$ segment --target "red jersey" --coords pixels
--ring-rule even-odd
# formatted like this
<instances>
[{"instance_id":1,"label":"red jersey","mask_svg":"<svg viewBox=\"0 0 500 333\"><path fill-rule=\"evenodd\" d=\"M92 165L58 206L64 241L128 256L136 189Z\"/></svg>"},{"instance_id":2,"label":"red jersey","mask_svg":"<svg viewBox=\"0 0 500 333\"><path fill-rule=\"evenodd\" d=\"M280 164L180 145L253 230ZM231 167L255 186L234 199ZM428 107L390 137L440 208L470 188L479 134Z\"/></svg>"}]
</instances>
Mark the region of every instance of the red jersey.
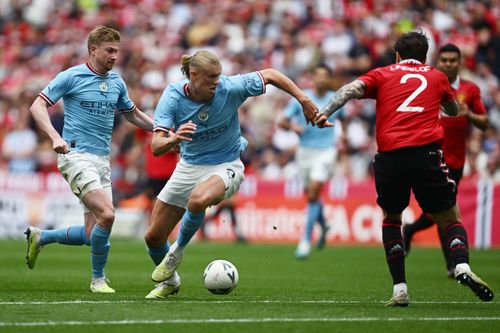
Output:
<instances>
[{"instance_id":1,"label":"red jersey","mask_svg":"<svg viewBox=\"0 0 500 333\"><path fill-rule=\"evenodd\" d=\"M446 163L453 169L460 169L464 167L465 162L466 140L468 135L469 121L466 116L461 116L459 117L444 117L440 120L444 130L444 140L442 146ZM467 80L457 78L457 82L452 84L455 94L457 100L465 103L472 112L478 114L486 114L487 112L480 96L480 90L475 84Z\"/></svg>"},{"instance_id":2,"label":"red jersey","mask_svg":"<svg viewBox=\"0 0 500 333\"><path fill-rule=\"evenodd\" d=\"M139 142L144 142L145 169L145 173L147 174L148 178L155 179L169 179L173 173L176 167L178 160L178 153L173 150L159 156L154 156L151 149L151 143L152 135L151 133L140 128L138 128L136 132L136 137Z\"/></svg>"},{"instance_id":3,"label":"red jersey","mask_svg":"<svg viewBox=\"0 0 500 333\"><path fill-rule=\"evenodd\" d=\"M405 147L420 146L432 143L441 143L443 139L443 131L439 117L441 101L450 101L454 99L454 94L450 86L446 75L431 66L423 64L415 60L409 59L399 63L371 70L357 79L365 82L365 93L363 97L376 99L376 138L379 152L383 152Z\"/></svg>"}]
</instances>

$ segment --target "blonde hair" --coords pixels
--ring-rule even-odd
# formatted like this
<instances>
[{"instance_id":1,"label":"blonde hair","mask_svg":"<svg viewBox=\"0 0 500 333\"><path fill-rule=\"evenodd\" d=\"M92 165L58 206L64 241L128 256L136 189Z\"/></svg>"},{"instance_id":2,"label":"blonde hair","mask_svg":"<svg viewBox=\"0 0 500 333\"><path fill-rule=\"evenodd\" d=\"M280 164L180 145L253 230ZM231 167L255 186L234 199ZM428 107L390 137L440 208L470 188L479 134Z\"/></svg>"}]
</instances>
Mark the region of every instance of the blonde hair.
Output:
<instances>
[{"instance_id":1,"label":"blonde hair","mask_svg":"<svg viewBox=\"0 0 500 333\"><path fill-rule=\"evenodd\" d=\"M90 53L90 46L93 45L99 46L102 42L120 42L121 38L120 32L113 28L107 27L102 25L98 25L88 34L88 40L87 44L89 53Z\"/></svg>"},{"instance_id":2,"label":"blonde hair","mask_svg":"<svg viewBox=\"0 0 500 333\"><path fill-rule=\"evenodd\" d=\"M217 56L213 53L209 51L205 50L200 50L196 52L191 56L189 55L183 55L181 58L181 72L190 80L190 68L194 68L198 69L203 67L208 64L220 66L220 62Z\"/></svg>"}]
</instances>

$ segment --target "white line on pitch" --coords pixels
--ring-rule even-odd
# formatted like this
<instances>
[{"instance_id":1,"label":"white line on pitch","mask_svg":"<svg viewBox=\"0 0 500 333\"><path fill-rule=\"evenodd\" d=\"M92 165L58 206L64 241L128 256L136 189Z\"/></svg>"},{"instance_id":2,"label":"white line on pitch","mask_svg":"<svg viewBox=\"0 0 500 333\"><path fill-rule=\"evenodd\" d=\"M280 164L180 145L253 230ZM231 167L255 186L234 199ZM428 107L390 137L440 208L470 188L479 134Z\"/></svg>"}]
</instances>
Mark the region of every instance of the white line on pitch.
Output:
<instances>
[{"instance_id":1,"label":"white line on pitch","mask_svg":"<svg viewBox=\"0 0 500 333\"><path fill-rule=\"evenodd\" d=\"M168 302L173 303L196 304L376 304L385 303L385 301L372 301L350 300L178 300L172 297ZM66 301L0 301L0 305L48 305L71 304L116 304L139 303L147 303L156 302L158 301L134 300L100 300L70 300ZM412 301L411 304L484 304L484 303L477 301ZM494 302L490 302L487 304L498 304L499 302L495 301Z\"/></svg>"},{"instance_id":2,"label":"white line on pitch","mask_svg":"<svg viewBox=\"0 0 500 333\"><path fill-rule=\"evenodd\" d=\"M26 326L30 327L39 326L78 326L101 325L125 325L148 324L152 325L163 324L178 324L217 323L256 323L279 322L354 322L381 321L499 321L500 317L409 317L343 317L296 318L283 318L276 317L272 318L231 318L209 319L183 319L161 320L120 320L98 321L56 321L34 322L0 322L0 327Z\"/></svg>"},{"instance_id":3,"label":"white line on pitch","mask_svg":"<svg viewBox=\"0 0 500 333\"><path fill-rule=\"evenodd\" d=\"M349 304L372 303L378 304L381 303L385 303L385 301L365 301L343 300L224 300L220 301L216 300L172 300L171 303L200 304L270 304L284 304L288 303L311 304ZM152 301L132 300L102 301L84 300L73 300L71 301L22 301L0 302L0 305L47 305L70 304L116 304L139 303L150 302ZM481 304L481 302L465 301L412 301L412 304ZM498 302L490 302L494 304Z\"/></svg>"}]
</instances>

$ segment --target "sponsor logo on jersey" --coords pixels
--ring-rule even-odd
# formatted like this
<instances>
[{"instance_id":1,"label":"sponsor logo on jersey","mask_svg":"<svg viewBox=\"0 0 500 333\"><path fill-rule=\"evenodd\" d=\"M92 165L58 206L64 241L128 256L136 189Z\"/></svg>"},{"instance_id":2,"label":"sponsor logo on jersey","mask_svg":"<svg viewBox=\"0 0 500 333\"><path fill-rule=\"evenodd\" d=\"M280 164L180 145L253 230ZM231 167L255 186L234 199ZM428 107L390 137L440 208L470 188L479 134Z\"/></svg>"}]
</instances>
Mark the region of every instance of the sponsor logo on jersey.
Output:
<instances>
[{"instance_id":1,"label":"sponsor logo on jersey","mask_svg":"<svg viewBox=\"0 0 500 333\"><path fill-rule=\"evenodd\" d=\"M81 100L80 105L85 108L98 109L104 110L108 109L111 110L115 110L116 108L116 103L112 102L104 101L82 101Z\"/></svg>"},{"instance_id":2,"label":"sponsor logo on jersey","mask_svg":"<svg viewBox=\"0 0 500 333\"><path fill-rule=\"evenodd\" d=\"M224 124L220 126L219 127L205 130L198 133L194 133L192 137L193 137L193 140L198 141L205 141L214 139L224 132L228 127L227 124Z\"/></svg>"},{"instance_id":3,"label":"sponsor logo on jersey","mask_svg":"<svg viewBox=\"0 0 500 333\"><path fill-rule=\"evenodd\" d=\"M113 115L116 109L117 103L113 102L103 101L81 101L80 106L86 110L90 115L104 116L108 116Z\"/></svg>"}]
</instances>

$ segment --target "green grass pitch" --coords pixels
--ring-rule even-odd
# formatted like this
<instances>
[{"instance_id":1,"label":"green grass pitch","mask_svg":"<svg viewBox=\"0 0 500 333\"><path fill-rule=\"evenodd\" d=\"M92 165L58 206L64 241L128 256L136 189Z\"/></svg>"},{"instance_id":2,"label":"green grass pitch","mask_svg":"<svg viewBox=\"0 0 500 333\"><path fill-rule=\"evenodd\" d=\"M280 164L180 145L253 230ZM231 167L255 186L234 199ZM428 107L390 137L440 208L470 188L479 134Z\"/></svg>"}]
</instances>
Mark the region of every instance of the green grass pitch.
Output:
<instances>
[{"instance_id":1,"label":"green grass pitch","mask_svg":"<svg viewBox=\"0 0 500 333\"><path fill-rule=\"evenodd\" d=\"M391 297L392 285L381 246L361 247L331 245L321 251L313 251L309 260L299 261L294 258L294 245L280 245L194 243L189 246L179 270L182 280L181 293L162 301L145 301L144 296L155 286L149 279L153 266L146 252L144 243L137 240L113 239L106 273L117 293L113 295L94 295L89 292L90 270L89 248L65 246L54 244L43 249L34 270L29 270L24 262L25 242L20 240L0 240L0 332L176 332L427 332L500 332L500 250L471 251L472 269L488 282L497 295L491 303L484 303L477 299L470 290L445 277L444 263L440 250L414 247L407 261L407 275L411 304L406 308L387 308L382 305ZM203 287L202 276L206 264L215 259L225 259L234 263L239 270L240 280L236 289L229 295L212 295Z\"/></svg>"}]
</instances>

